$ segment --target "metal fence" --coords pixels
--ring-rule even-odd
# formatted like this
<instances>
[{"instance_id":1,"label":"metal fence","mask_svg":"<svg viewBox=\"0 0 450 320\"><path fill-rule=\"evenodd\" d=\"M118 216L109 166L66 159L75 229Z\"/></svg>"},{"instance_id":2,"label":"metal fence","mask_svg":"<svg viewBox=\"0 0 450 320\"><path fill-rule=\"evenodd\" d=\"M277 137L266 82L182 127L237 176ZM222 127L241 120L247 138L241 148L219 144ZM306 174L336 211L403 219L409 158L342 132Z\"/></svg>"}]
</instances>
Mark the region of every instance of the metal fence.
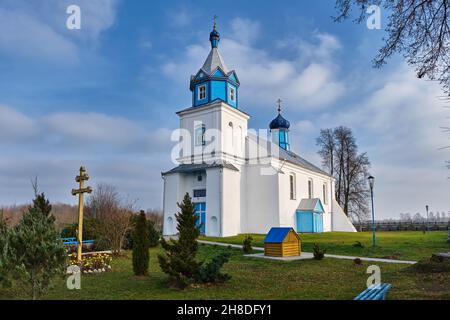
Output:
<instances>
[{"instance_id":1,"label":"metal fence","mask_svg":"<svg viewBox=\"0 0 450 320\"><path fill-rule=\"evenodd\" d=\"M388 222L375 222L376 231L422 231L426 230L433 231L445 231L449 230L450 226L450 222L419 222L397 221ZM360 231L372 231L372 222L365 222L360 224L355 222L355 227Z\"/></svg>"}]
</instances>

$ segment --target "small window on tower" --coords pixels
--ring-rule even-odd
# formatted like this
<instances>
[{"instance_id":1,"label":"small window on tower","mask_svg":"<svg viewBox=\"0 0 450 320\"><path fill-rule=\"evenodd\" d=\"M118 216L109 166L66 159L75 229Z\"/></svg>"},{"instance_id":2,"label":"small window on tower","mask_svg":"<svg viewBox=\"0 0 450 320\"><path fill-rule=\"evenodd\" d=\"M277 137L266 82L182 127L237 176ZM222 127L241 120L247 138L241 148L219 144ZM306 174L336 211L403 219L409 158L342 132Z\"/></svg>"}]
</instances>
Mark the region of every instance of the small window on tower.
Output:
<instances>
[{"instance_id":1,"label":"small window on tower","mask_svg":"<svg viewBox=\"0 0 450 320\"><path fill-rule=\"evenodd\" d=\"M230 100L233 102L235 102L236 99L235 94L235 88L231 87L230 88Z\"/></svg>"},{"instance_id":2,"label":"small window on tower","mask_svg":"<svg viewBox=\"0 0 450 320\"><path fill-rule=\"evenodd\" d=\"M202 126L198 126L195 130L195 146L202 146L206 145L205 136L206 129L205 125L200 125Z\"/></svg>"},{"instance_id":3,"label":"small window on tower","mask_svg":"<svg viewBox=\"0 0 450 320\"><path fill-rule=\"evenodd\" d=\"M206 85L202 85L198 87L198 100L204 100L206 97Z\"/></svg>"},{"instance_id":4,"label":"small window on tower","mask_svg":"<svg viewBox=\"0 0 450 320\"><path fill-rule=\"evenodd\" d=\"M203 178L202 175L198 175L197 177L197 181L200 182L204 179Z\"/></svg>"}]
</instances>

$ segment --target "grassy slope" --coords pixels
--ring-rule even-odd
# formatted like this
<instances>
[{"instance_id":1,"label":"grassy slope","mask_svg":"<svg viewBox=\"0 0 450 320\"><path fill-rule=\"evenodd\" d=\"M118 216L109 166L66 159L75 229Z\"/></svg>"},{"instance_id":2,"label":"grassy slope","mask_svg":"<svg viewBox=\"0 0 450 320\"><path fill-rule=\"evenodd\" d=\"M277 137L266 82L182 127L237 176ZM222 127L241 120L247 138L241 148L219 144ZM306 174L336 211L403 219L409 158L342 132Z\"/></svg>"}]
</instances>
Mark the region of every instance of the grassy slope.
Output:
<instances>
[{"instance_id":1,"label":"grassy slope","mask_svg":"<svg viewBox=\"0 0 450 320\"><path fill-rule=\"evenodd\" d=\"M377 232L377 246L374 250L372 247L372 232L345 233L337 232L314 234L300 234L302 245L302 250L306 252L312 252L312 247L314 243L318 243L322 247L327 249L327 253L357 256L374 257L381 257L409 260L417 260L430 257L432 253L450 251L450 245L447 241L447 232L429 232L425 234L418 232L409 231L405 232ZM241 244L245 235L238 235L238 236L222 238L203 237L202 239L206 240L237 244ZM258 246L263 247L263 243L264 235L253 234L252 236L254 240L254 246ZM364 248L354 247L355 241L360 241L364 246Z\"/></svg>"},{"instance_id":2,"label":"grassy slope","mask_svg":"<svg viewBox=\"0 0 450 320\"><path fill-rule=\"evenodd\" d=\"M132 273L130 254L113 261L113 272L98 275L82 276L82 290L69 291L65 287L65 282L60 280L45 298L50 299L352 299L365 288L367 276L366 271L368 263L358 266L351 261L331 259L326 259L322 261L308 260L288 262L263 260L243 257L241 251L224 248L201 245L199 256L203 259L208 259L222 250L230 250L233 254L231 260L225 267L225 271L233 276L230 282L217 286L192 288L182 291L167 288L166 275L161 272L157 263L156 254L162 249L158 248L151 250L150 277L136 279ZM406 265L390 264L379 264L382 272L382 281L392 283L394 287L389 294L388 299L450 299L450 274L422 275L408 272ZM25 298L21 290L0 290L0 299L10 299Z\"/></svg>"}]
</instances>

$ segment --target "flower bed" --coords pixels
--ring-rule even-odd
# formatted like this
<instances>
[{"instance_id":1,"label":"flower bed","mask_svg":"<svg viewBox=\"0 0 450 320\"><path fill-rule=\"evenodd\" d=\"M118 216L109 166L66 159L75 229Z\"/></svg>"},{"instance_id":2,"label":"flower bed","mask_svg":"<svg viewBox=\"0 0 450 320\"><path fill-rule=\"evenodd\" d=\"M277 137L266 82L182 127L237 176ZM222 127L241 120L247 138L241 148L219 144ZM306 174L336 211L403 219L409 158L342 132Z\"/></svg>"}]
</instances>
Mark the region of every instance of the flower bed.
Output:
<instances>
[{"instance_id":1,"label":"flower bed","mask_svg":"<svg viewBox=\"0 0 450 320\"><path fill-rule=\"evenodd\" d=\"M86 254L82 256L81 265L77 262L77 254L73 253L69 254L69 265L79 265L82 273L88 274L99 273L111 271L111 265L112 257L110 253L96 253L92 253Z\"/></svg>"}]
</instances>

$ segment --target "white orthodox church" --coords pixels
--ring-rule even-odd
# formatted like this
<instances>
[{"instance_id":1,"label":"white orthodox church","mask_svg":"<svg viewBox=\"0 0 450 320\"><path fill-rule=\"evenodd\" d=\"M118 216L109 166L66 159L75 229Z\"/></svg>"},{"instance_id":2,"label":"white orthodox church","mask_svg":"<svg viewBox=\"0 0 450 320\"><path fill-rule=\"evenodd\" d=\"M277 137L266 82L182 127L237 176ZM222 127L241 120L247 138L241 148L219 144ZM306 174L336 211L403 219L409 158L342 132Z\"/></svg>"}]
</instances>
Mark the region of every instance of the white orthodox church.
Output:
<instances>
[{"instance_id":1,"label":"white orthodox church","mask_svg":"<svg viewBox=\"0 0 450 320\"><path fill-rule=\"evenodd\" d=\"M254 233L265 234L273 227L292 227L298 232L324 232L335 231L356 232L356 230L335 199L334 194L335 179L328 174L290 150L289 135L290 124L281 114L280 104L277 117L269 123L270 138L260 136L248 129L248 121L250 116L239 108L239 80L235 71L228 69L218 49L220 35L215 27L210 34L211 50L203 66L190 80L190 89L192 93L192 106L176 113L180 119L180 136L178 166L162 174L164 185L163 209L164 213L164 235L173 235L177 234L175 214L179 211L178 204L187 192L192 197L201 225L201 232L208 236L224 237L245 233Z\"/></svg>"}]
</instances>

